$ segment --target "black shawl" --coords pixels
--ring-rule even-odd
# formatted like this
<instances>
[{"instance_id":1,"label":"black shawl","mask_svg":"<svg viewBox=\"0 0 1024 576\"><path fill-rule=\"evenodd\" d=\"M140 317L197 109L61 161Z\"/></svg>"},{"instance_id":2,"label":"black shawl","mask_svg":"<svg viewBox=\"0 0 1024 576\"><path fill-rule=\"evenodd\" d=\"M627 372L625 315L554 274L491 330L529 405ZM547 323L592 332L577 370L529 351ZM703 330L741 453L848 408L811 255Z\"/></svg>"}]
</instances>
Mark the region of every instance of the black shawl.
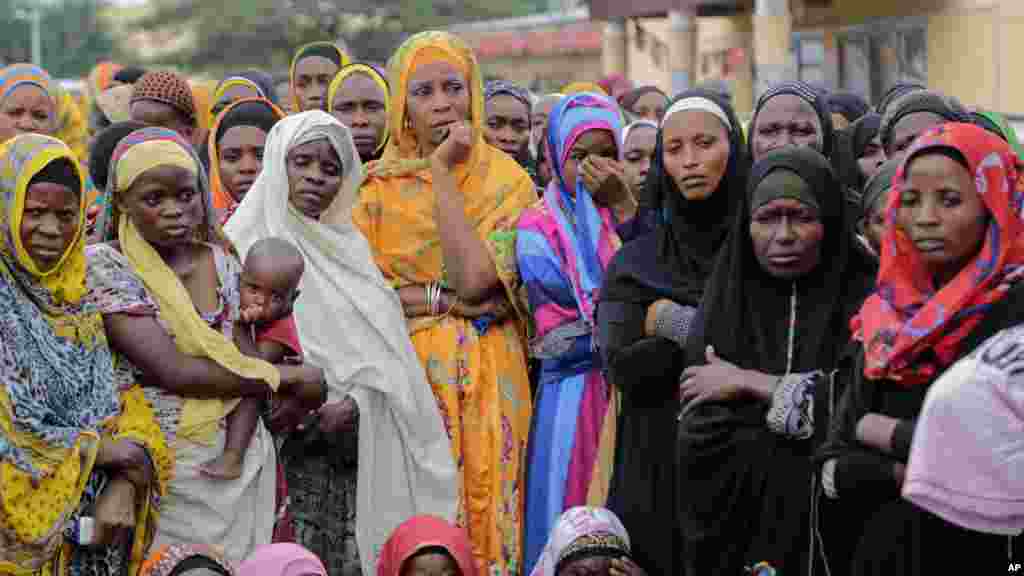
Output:
<instances>
[{"instance_id":1,"label":"black shawl","mask_svg":"<svg viewBox=\"0 0 1024 576\"><path fill-rule=\"evenodd\" d=\"M761 95L757 102L750 125L750 134L748 140L748 154L750 158L754 159L753 146L758 113L772 98L782 95L795 95L810 104L818 117L822 132L822 149L818 151L827 158L833 159L835 132L832 120L828 94L822 90L800 81L790 81L775 85Z\"/></svg>"},{"instance_id":2,"label":"black shawl","mask_svg":"<svg viewBox=\"0 0 1024 576\"><path fill-rule=\"evenodd\" d=\"M956 122L971 123L970 116L958 100L935 91L925 90L914 90L890 102L884 113L879 131L881 143L888 156L891 146L892 132L897 123L903 118L911 114L922 112L930 112L942 117L948 122Z\"/></svg>"},{"instance_id":3,"label":"black shawl","mask_svg":"<svg viewBox=\"0 0 1024 576\"><path fill-rule=\"evenodd\" d=\"M826 158L809 148L786 148L768 154L752 167L747 194L713 272L686 351L688 365L705 364L705 347L713 346L718 356L743 368L780 376L786 371L790 304L793 282L775 279L762 270L753 252L750 232L750 198L757 185L775 168L793 170L807 182L816 196L825 230L819 267L796 282L798 299L792 372L832 371L849 337L848 323L866 295L874 277L874 263L853 247L855 240L844 213L848 206ZM678 496L680 525L687 569L694 574L740 574L744 566L759 560L769 561L786 574L805 574L809 545L807 539L812 468L808 459L816 442L789 440L766 430L764 404L752 400L702 404L683 416L679 426ZM815 394L816 437L823 437L827 419L826 394Z\"/></svg>"},{"instance_id":4,"label":"black shawl","mask_svg":"<svg viewBox=\"0 0 1024 576\"><path fill-rule=\"evenodd\" d=\"M681 304L698 305L718 250L725 238L734 213L744 194L749 166L741 127L732 108L727 101L714 92L696 89L681 93L676 100L695 97L704 98L716 104L726 113L733 128L729 132L730 148L728 165L718 187L707 200L689 201L685 199L664 166L662 134L659 130L654 163L647 179L645 194L650 200L656 223L654 232L627 244L617 253L608 266L602 298L623 301L650 303L661 298L667 298Z\"/></svg>"},{"instance_id":5,"label":"black shawl","mask_svg":"<svg viewBox=\"0 0 1024 576\"><path fill-rule=\"evenodd\" d=\"M829 95L829 103L831 112L842 115L848 122L852 123L858 120L870 112L870 106L862 97L856 94L847 92L836 92Z\"/></svg>"}]
</instances>

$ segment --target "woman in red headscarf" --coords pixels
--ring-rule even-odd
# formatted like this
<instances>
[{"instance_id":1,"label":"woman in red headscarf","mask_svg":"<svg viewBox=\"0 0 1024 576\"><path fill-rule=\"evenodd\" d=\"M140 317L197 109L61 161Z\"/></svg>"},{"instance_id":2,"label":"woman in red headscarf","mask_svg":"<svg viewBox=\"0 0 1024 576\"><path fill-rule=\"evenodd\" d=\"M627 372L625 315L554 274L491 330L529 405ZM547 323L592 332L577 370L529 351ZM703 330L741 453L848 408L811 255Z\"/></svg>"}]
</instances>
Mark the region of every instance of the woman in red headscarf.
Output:
<instances>
[{"instance_id":1,"label":"woman in red headscarf","mask_svg":"<svg viewBox=\"0 0 1024 576\"><path fill-rule=\"evenodd\" d=\"M887 204L877 288L852 322L854 347L846 362L840 362L839 383L847 385L828 441L821 451L823 489L843 510L836 523L864 522L850 560L832 557L833 566L853 574L925 574L942 572L968 549L973 561L1005 570L1008 550L1012 560L1013 540L960 528L901 498L906 463L917 434L916 421L928 389L975 378L985 370L959 368L962 360L984 359L987 342L1020 322L1024 314L1024 232L1024 193L1018 185L1018 159L1005 141L971 124L951 123L932 128L919 137L899 169ZM947 458L958 458L958 446L949 444ZM824 542L829 542L828 524L824 524ZM1008 368L992 365L992 374Z\"/></svg>"},{"instance_id":2,"label":"woman in red headscarf","mask_svg":"<svg viewBox=\"0 0 1024 576\"><path fill-rule=\"evenodd\" d=\"M404 576L417 573L418 568L436 567L440 573L453 574L460 576L476 576L476 570L471 551L469 539L464 530L456 527L441 519L431 516L416 516L399 526L392 534L385 544L380 554L377 576Z\"/></svg>"}]
</instances>

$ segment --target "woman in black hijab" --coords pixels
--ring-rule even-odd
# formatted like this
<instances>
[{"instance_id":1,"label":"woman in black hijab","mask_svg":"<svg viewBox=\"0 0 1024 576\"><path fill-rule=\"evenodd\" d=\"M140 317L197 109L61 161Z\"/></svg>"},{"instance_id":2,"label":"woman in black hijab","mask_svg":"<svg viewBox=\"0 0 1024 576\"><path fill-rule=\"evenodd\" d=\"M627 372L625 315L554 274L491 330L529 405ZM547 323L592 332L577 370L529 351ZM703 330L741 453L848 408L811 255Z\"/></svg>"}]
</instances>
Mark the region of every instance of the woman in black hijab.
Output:
<instances>
[{"instance_id":1,"label":"woman in black hijab","mask_svg":"<svg viewBox=\"0 0 1024 576\"><path fill-rule=\"evenodd\" d=\"M870 106L862 97L856 94L848 92L837 92L829 95L828 100L834 126L838 130L843 130L870 112Z\"/></svg>"},{"instance_id":2,"label":"woman in black hijab","mask_svg":"<svg viewBox=\"0 0 1024 576\"><path fill-rule=\"evenodd\" d=\"M849 338L848 321L868 292L874 276L874 264L856 248L845 214L848 204L834 192L838 185L827 160L813 149L792 147L767 154L752 167L747 193L712 274L686 347L686 367L679 384L680 408L677 498L686 574L738 574L762 561L786 575L806 575L822 553L812 538L815 486L810 454L824 436L834 395L828 378Z\"/></svg>"},{"instance_id":3,"label":"woman in black hijab","mask_svg":"<svg viewBox=\"0 0 1024 576\"><path fill-rule=\"evenodd\" d=\"M934 126L951 122L971 123L970 116L958 100L935 91L916 89L890 102L883 114L879 134L881 143L888 159L901 159L914 141L921 133Z\"/></svg>"},{"instance_id":4,"label":"woman in black hijab","mask_svg":"<svg viewBox=\"0 0 1024 576\"><path fill-rule=\"evenodd\" d=\"M761 95L757 102L749 131L749 156L755 162L768 151L788 146L806 146L816 150L829 159L833 158L835 132L827 93L799 80L775 85Z\"/></svg>"},{"instance_id":5,"label":"woman in black hijab","mask_svg":"<svg viewBox=\"0 0 1024 576\"><path fill-rule=\"evenodd\" d=\"M622 520L632 536L636 561L652 573L674 574L679 540L670 526L674 527L674 460L651 448L674 436L676 424L676 388L688 324L698 306L715 257L726 236L735 209L744 194L748 167L741 126L727 101L711 91L693 90L681 94L667 110L658 137L654 161L646 186L657 223L653 232L623 246L608 266L597 314L600 344L610 380L622 394L614 473L608 505ZM688 168L682 158L700 154L698 148L719 150Z\"/></svg>"}]
</instances>

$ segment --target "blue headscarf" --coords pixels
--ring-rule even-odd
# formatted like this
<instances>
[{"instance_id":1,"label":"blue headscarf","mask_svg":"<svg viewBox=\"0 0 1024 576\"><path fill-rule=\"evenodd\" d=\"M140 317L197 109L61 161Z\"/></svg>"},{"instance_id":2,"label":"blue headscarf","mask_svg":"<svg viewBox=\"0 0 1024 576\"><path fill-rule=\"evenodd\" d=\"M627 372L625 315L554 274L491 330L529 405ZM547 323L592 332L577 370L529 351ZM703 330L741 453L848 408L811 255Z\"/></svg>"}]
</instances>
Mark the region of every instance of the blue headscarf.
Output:
<instances>
[{"instance_id":1,"label":"blue headscarf","mask_svg":"<svg viewBox=\"0 0 1024 576\"><path fill-rule=\"evenodd\" d=\"M603 283L604 271L619 244L608 208L597 206L580 178L575 182L565 181L564 167L570 151L577 140L583 133L593 130L605 130L611 133L617 146L621 141L622 117L617 105L607 96L585 92L564 97L551 111L546 135L548 156L555 175L545 192L545 202L557 220L563 239L575 255L575 263L570 262L569 276L574 278L577 302L585 316L590 317L593 296Z\"/></svg>"}]
</instances>

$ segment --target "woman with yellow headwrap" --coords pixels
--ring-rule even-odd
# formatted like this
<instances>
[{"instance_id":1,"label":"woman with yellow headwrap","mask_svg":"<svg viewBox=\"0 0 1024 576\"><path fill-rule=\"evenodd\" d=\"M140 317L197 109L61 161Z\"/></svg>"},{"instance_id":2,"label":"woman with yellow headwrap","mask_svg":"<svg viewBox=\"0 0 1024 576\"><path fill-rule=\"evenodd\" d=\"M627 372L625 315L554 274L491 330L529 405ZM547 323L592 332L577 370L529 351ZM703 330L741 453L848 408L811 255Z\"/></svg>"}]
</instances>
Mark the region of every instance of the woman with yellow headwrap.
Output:
<instances>
[{"instance_id":1,"label":"woman with yellow headwrap","mask_svg":"<svg viewBox=\"0 0 1024 576\"><path fill-rule=\"evenodd\" d=\"M521 212L537 199L530 177L514 160L483 142L484 96L480 69L470 48L461 39L444 32L425 32L409 38L392 57L388 76L391 89L390 139L381 159L372 165L352 217L371 243L377 265L398 291L408 319L411 335L446 424L461 477L460 524L468 529L479 568L489 574L520 574L524 471L522 467L529 428L531 405L524 341L525 321L518 298L521 285L515 268L515 224Z\"/></svg>"},{"instance_id":2,"label":"woman with yellow headwrap","mask_svg":"<svg viewBox=\"0 0 1024 576\"><path fill-rule=\"evenodd\" d=\"M321 41L307 44L298 49L293 58L289 72L291 89L292 107L291 112L296 113L316 109L325 110L328 87L331 81L340 69L350 63L350 58L342 49L332 42Z\"/></svg>"},{"instance_id":3,"label":"woman with yellow headwrap","mask_svg":"<svg viewBox=\"0 0 1024 576\"><path fill-rule=\"evenodd\" d=\"M73 98L43 69L33 64L19 63L0 69L0 143L18 134L33 133L54 136L69 146L74 153L77 163L86 161L86 137L84 121ZM85 191L87 206L91 207L95 204L98 194L90 180L86 176Z\"/></svg>"},{"instance_id":4,"label":"woman with yellow headwrap","mask_svg":"<svg viewBox=\"0 0 1024 576\"><path fill-rule=\"evenodd\" d=\"M379 158L388 141L389 87L384 75L373 66L365 63L352 63L341 68L328 87L327 111L333 115L343 124L349 128L362 161L366 163Z\"/></svg>"},{"instance_id":5,"label":"woman with yellow headwrap","mask_svg":"<svg viewBox=\"0 0 1024 576\"><path fill-rule=\"evenodd\" d=\"M250 98L263 98L278 107L279 102L274 89L273 79L268 73L253 69L227 75L216 87L212 94L210 114L212 125L215 118L230 104L241 99Z\"/></svg>"},{"instance_id":6,"label":"woman with yellow headwrap","mask_svg":"<svg viewBox=\"0 0 1024 576\"><path fill-rule=\"evenodd\" d=\"M209 157L210 183L213 206L218 213L218 221L225 224L262 171L265 144L269 132L278 121L286 115L265 98L244 98L228 104L217 117L208 137L206 150Z\"/></svg>"},{"instance_id":7,"label":"woman with yellow headwrap","mask_svg":"<svg viewBox=\"0 0 1024 576\"><path fill-rule=\"evenodd\" d=\"M322 372L305 366L275 366L257 359L248 330L239 330L239 264L233 249L216 224L204 172L193 150L176 132L161 128L144 128L122 139L112 156L107 210L98 224L106 242L88 247L88 280L94 303L103 315L118 370L118 383L144 381L146 399L156 412L159 426L175 448L175 470L168 489L172 497L164 502L154 545L200 542L223 547L228 558L237 563L258 545L269 543L274 522L276 469L272 441L261 423L246 453L242 477L228 481L201 475L199 466L223 452L226 419L240 397L267 397L275 387L283 400L306 408L319 406L324 389Z\"/></svg>"},{"instance_id":8,"label":"woman with yellow headwrap","mask_svg":"<svg viewBox=\"0 0 1024 576\"><path fill-rule=\"evenodd\" d=\"M86 118L88 135L94 134L116 120L110 119L100 103L100 96L110 89L119 84L114 79L115 75L124 67L109 61L104 61L97 64L90 72L86 80L86 89L83 95L81 108Z\"/></svg>"},{"instance_id":9,"label":"woman with yellow headwrap","mask_svg":"<svg viewBox=\"0 0 1024 576\"><path fill-rule=\"evenodd\" d=\"M116 386L115 371L101 316L85 303L85 281L83 173L68 147L52 137L23 133L0 146L0 334L0 543L0 574L92 574L110 576L136 572L151 541L159 502L172 469L166 442L138 385Z\"/></svg>"}]
</instances>

